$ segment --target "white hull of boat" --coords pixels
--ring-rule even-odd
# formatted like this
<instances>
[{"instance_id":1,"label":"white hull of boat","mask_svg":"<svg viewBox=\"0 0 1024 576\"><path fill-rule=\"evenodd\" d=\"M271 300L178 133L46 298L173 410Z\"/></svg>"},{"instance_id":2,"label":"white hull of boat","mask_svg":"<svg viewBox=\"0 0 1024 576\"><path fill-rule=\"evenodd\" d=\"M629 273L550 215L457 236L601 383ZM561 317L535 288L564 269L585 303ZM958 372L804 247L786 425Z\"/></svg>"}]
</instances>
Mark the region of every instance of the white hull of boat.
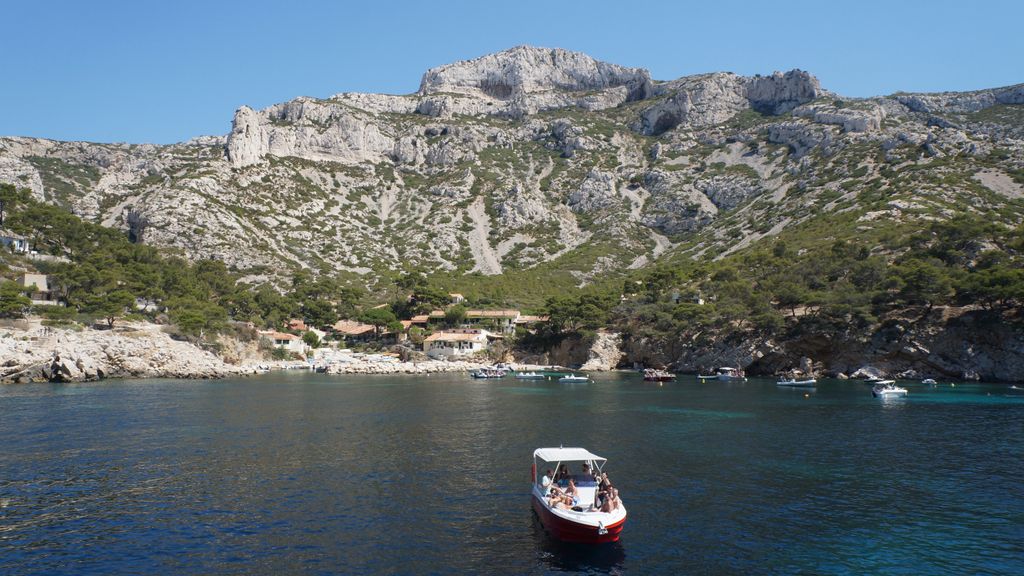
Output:
<instances>
[{"instance_id":1,"label":"white hull of boat","mask_svg":"<svg viewBox=\"0 0 1024 576\"><path fill-rule=\"evenodd\" d=\"M541 373L530 372L525 373L516 373L515 378L520 379L535 380L544 379L547 377Z\"/></svg>"},{"instance_id":2,"label":"white hull of boat","mask_svg":"<svg viewBox=\"0 0 1024 576\"><path fill-rule=\"evenodd\" d=\"M816 387L816 379L809 379L800 381L792 380L785 380L776 382L776 386L787 387Z\"/></svg>"}]
</instances>

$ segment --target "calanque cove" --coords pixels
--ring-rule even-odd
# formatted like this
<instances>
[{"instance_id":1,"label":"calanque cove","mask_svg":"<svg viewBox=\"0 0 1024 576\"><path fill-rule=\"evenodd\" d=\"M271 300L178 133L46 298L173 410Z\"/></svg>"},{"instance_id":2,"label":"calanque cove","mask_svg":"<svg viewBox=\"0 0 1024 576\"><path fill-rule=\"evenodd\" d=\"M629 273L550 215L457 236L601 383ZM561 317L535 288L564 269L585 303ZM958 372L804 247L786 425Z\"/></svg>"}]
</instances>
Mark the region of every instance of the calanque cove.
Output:
<instances>
[{"instance_id":1,"label":"calanque cove","mask_svg":"<svg viewBox=\"0 0 1024 576\"><path fill-rule=\"evenodd\" d=\"M810 73L799 70L749 77L717 72L659 82L645 70L605 63L575 51L519 46L505 51L429 69L413 95L344 93L325 98L302 97L261 110L240 106L227 136L202 136L174 145L68 142L22 137L0 137L0 381L11 382L92 380L107 377L220 377L299 365L366 373L464 371L497 362L603 370L649 367L696 373L734 365L751 375L978 379L1010 382L1024 380L1024 84L978 91L851 98L830 92Z\"/></svg>"}]
</instances>

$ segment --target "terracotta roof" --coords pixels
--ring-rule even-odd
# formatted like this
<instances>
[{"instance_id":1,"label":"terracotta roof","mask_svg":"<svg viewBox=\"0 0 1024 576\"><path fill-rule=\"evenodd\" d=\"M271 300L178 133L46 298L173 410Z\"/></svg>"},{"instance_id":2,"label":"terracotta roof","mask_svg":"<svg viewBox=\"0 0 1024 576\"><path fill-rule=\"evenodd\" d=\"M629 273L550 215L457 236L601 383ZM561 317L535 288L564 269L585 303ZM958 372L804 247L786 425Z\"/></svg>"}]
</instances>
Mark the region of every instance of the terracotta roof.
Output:
<instances>
[{"instance_id":1,"label":"terracotta roof","mask_svg":"<svg viewBox=\"0 0 1024 576\"><path fill-rule=\"evenodd\" d=\"M273 340L299 340L300 337L292 334L273 331L268 332L261 332L261 334Z\"/></svg>"},{"instance_id":2,"label":"terracotta roof","mask_svg":"<svg viewBox=\"0 0 1024 576\"><path fill-rule=\"evenodd\" d=\"M514 321L518 324L534 323L547 321L549 318L548 316L528 315L523 315L519 317Z\"/></svg>"},{"instance_id":3,"label":"terracotta roof","mask_svg":"<svg viewBox=\"0 0 1024 576\"><path fill-rule=\"evenodd\" d=\"M429 319L429 315L424 314L422 315L416 315L411 318L410 322L416 324L423 324L427 323Z\"/></svg>"},{"instance_id":4,"label":"terracotta roof","mask_svg":"<svg viewBox=\"0 0 1024 576\"><path fill-rule=\"evenodd\" d=\"M520 314L518 310L466 310L466 318L517 318ZM435 310L430 313L429 318L441 318L445 316L445 312L440 310Z\"/></svg>"},{"instance_id":5,"label":"terracotta roof","mask_svg":"<svg viewBox=\"0 0 1024 576\"><path fill-rule=\"evenodd\" d=\"M361 335L374 330L374 326L369 324L364 324L356 321L346 320L340 320L333 325L334 330L343 334L352 336L357 335Z\"/></svg>"},{"instance_id":6,"label":"terracotta roof","mask_svg":"<svg viewBox=\"0 0 1024 576\"><path fill-rule=\"evenodd\" d=\"M517 310L469 310L465 313L467 318L515 318L520 316L520 312Z\"/></svg>"},{"instance_id":7,"label":"terracotta roof","mask_svg":"<svg viewBox=\"0 0 1024 576\"><path fill-rule=\"evenodd\" d=\"M482 342L486 341L486 336L481 333L449 332L437 332L425 338L425 342L441 341L450 342L459 341Z\"/></svg>"},{"instance_id":8,"label":"terracotta roof","mask_svg":"<svg viewBox=\"0 0 1024 576\"><path fill-rule=\"evenodd\" d=\"M303 320L299 319L290 319L288 322L289 329L294 330L299 330L303 331L307 330L307 325Z\"/></svg>"},{"instance_id":9,"label":"terracotta roof","mask_svg":"<svg viewBox=\"0 0 1024 576\"><path fill-rule=\"evenodd\" d=\"M402 324L403 328L407 329L411 327L414 323L414 321L412 320L400 320L401 325Z\"/></svg>"}]
</instances>

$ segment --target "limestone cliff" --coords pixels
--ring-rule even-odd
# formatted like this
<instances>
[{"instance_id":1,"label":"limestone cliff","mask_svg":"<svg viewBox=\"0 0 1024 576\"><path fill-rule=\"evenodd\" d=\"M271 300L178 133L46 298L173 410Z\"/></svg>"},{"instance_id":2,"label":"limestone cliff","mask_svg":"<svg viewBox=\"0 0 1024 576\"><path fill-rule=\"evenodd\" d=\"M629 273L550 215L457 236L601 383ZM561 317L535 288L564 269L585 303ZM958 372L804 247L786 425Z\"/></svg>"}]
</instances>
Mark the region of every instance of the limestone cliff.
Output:
<instances>
[{"instance_id":1,"label":"limestone cliff","mask_svg":"<svg viewBox=\"0 0 1024 576\"><path fill-rule=\"evenodd\" d=\"M751 77L719 72L656 82L646 70L606 63L574 51L520 46L503 52L427 70L416 93L403 95L341 93L325 98L302 97L260 110L240 106L227 137L206 137L168 146L66 142L27 138L0 138L0 180L29 188L39 198L68 207L87 219L128 230L133 217L149 221L145 242L174 248L191 258L216 258L249 273L249 281L273 280L296 269L352 273L370 282L397 269L416 267L456 273L526 271L548 264L583 285L595 278L648 265L684 249L689 257L726 254L805 221L809 207L826 212L857 208L857 193L871 181L875 190L900 186L899 170L933 170L941 199L899 198L883 208L874 205L871 218L918 219L923 203L998 206L1024 193L1015 175L1024 165L1023 85L967 93L907 94L863 99L845 98L825 91L811 73L798 70ZM949 166L927 164L931 158L957 158L964 183L950 186ZM927 185L914 190L918 196L934 193Z\"/></svg>"}]
</instances>

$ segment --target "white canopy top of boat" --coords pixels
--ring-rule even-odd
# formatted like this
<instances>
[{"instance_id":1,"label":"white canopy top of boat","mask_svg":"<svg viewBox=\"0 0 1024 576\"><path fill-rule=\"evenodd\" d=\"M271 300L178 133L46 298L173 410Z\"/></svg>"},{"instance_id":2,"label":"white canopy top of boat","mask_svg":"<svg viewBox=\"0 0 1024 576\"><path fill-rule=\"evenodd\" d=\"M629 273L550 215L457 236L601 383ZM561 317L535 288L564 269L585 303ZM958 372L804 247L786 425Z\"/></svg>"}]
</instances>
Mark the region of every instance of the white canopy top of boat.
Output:
<instances>
[{"instance_id":1,"label":"white canopy top of boat","mask_svg":"<svg viewBox=\"0 0 1024 576\"><path fill-rule=\"evenodd\" d=\"M589 461L606 461L606 459L594 454L583 448L573 447L560 447L556 448L539 448L535 450L534 456L546 462L566 462Z\"/></svg>"}]
</instances>

